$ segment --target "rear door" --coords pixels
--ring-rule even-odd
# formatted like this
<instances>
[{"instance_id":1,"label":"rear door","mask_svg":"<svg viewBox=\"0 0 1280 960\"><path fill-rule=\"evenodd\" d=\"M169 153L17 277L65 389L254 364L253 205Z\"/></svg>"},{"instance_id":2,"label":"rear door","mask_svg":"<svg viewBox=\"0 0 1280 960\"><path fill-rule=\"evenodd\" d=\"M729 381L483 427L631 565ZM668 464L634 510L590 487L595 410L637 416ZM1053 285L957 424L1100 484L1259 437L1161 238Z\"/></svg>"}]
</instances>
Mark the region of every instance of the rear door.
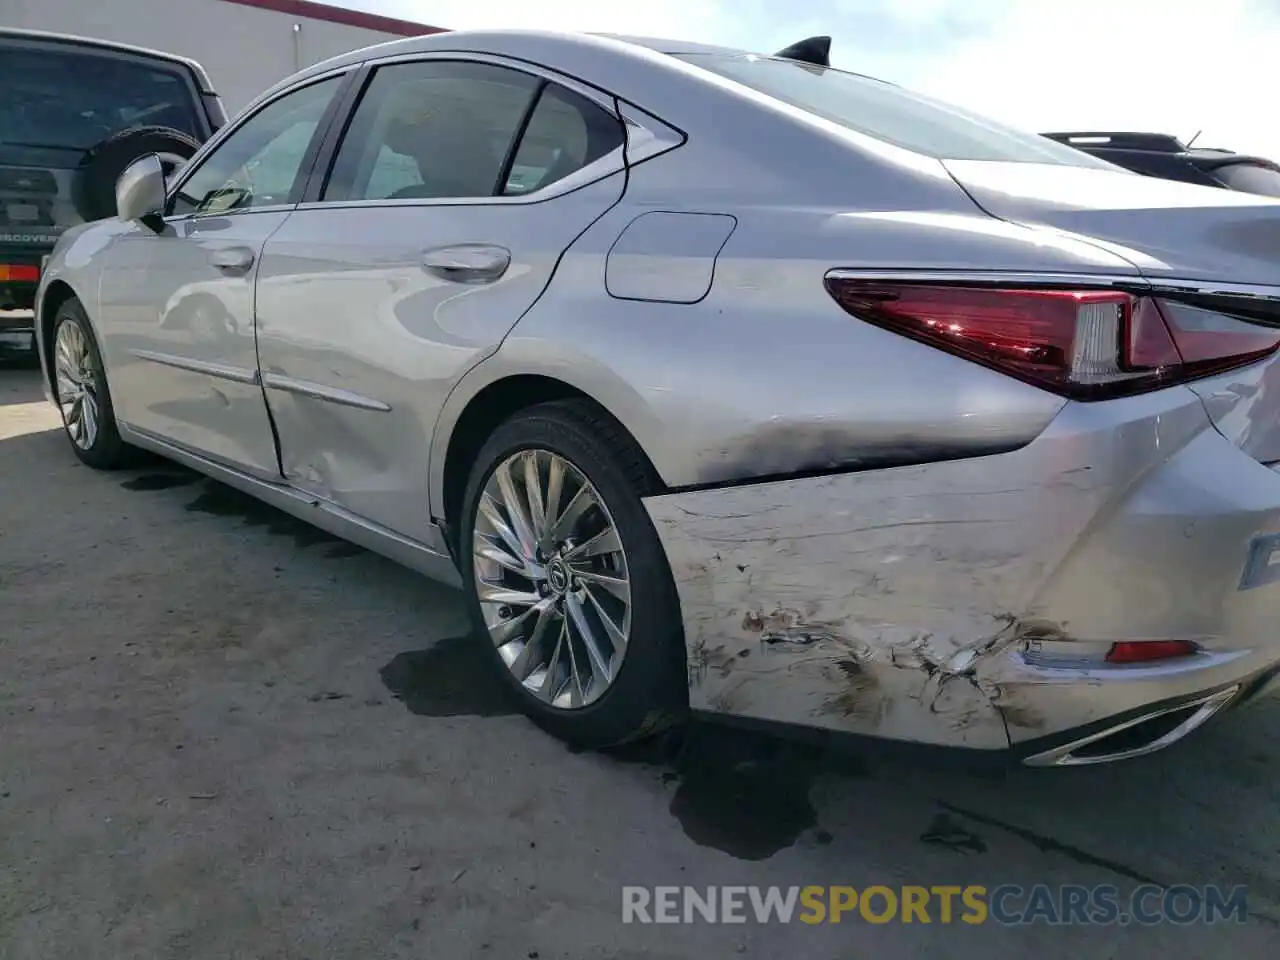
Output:
<instances>
[{"instance_id":1,"label":"rear door","mask_svg":"<svg viewBox=\"0 0 1280 960\"><path fill-rule=\"evenodd\" d=\"M430 542L435 533L427 498L427 461L432 431L444 399L465 372L491 352L545 289L562 253L585 228L618 201L623 191L623 127L608 98L522 66L449 57L386 63L373 70L325 177L265 245L257 288L257 334L261 375L278 434L285 477L301 488L414 540Z\"/></svg>"},{"instance_id":2,"label":"rear door","mask_svg":"<svg viewBox=\"0 0 1280 960\"><path fill-rule=\"evenodd\" d=\"M119 131L138 125L159 125L174 128L202 141L210 134L192 73L179 64L99 47L62 41L0 35L0 306L28 307L34 294L39 264L64 229L84 221L74 186L77 168L90 148Z\"/></svg>"}]
</instances>

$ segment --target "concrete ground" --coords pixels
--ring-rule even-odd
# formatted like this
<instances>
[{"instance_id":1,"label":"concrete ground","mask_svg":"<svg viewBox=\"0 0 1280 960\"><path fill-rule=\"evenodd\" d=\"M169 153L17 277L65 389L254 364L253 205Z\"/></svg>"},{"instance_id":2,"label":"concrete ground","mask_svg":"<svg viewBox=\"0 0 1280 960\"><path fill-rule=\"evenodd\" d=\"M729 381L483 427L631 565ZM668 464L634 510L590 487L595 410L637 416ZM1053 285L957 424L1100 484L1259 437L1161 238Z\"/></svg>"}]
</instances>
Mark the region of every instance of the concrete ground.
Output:
<instances>
[{"instance_id":1,"label":"concrete ground","mask_svg":"<svg viewBox=\"0 0 1280 960\"><path fill-rule=\"evenodd\" d=\"M31 370L0 369L0 959L117 958L434 958L842 958L1204 958L1275 956L1280 942L1279 701L1272 697L1231 716L1176 750L1123 765L982 779L909 765L818 754L771 738L695 727L680 750L634 750L622 757L571 753L518 716L479 671L456 594L163 462L125 475L96 474L75 461ZM1143 883L1248 885L1250 922L1215 926L1018 927L933 923L643 926L621 924L621 887L633 884L1117 884Z\"/></svg>"}]
</instances>

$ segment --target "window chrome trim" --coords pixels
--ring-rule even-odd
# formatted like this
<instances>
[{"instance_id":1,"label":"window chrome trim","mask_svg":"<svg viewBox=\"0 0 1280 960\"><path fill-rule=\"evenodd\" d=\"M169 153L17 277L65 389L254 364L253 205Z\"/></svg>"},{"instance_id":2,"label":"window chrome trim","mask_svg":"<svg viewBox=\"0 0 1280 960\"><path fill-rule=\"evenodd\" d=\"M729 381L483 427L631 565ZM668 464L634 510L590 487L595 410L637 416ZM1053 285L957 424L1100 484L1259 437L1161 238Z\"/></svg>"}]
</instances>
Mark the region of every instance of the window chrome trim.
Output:
<instances>
[{"instance_id":1,"label":"window chrome trim","mask_svg":"<svg viewBox=\"0 0 1280 960\"><path fill-rule=\"evenodd\" d=\"M632 166L682 146L688 137L681 131L665 123L641 108L619 99L617 103L619 112L626 126L627 142L627 162Z\"/></svg>"},{"instance_id":2,"label":"window chrome trim","mask_svg":"<svg viewBox=\"0 0 1280 960\"><path fill-rule=\"evenodd\" d=\"M522 206L554 199L614 175L625 169L624 148L620 147L542 189L519 195L504 196L424 198L381 199L330 201L319 200L302 203L292 208L299 211L359 208L429 207L450 206Z\"/></svg>"},{"instance_id":3,"label":"window chrome trim","mask_svg":"<svg viewBox=\"0 0 1280 960\"><path fill-rule=\"evenodd\" d=\"M363 65L374 71L386 66L417 62L438 61L452 61L473 62L503 67L559 84L593 102L611 114L615 114L614 97L597 88L545 66L516 58L481 52L453 51L433 51L398 55L384 58L367 60Z\"/></svg>"},{"instance_id":4,"label":"window chrome trim","mask_svg":"<svg viewBox=\"0 0 1280 960\"><path fill-rule=\"evenodd\" d=\"M186 223L197 224L204 220L213 220L235 216L276 213L292 211L297 206L290 204L273 204L268 206L252 207L241 209L231 209L214 212L213 211L170 215L162 218L164 223L170 225Z\"/></svg>"}]
</instances>

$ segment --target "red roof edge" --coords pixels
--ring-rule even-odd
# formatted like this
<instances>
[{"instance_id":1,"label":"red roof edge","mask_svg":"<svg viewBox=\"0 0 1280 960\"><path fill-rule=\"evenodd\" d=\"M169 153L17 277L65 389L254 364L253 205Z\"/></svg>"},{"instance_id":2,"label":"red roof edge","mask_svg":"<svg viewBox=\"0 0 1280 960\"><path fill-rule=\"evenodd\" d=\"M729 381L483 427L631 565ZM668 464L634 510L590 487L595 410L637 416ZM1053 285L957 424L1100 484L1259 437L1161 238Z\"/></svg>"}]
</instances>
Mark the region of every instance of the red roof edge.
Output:
<instances>
[{"instance_id":1,"label":"red roof edge","mask_svg":"<svg viewBox=\"0 0 1280 960\"><path fill-rule=\"evenodd\" d=\"M223 1L306 19L325 21L380 32L409 37L445 32L447 29L365 12L352 10L310 0L225 0Z\"/></svg>"}]
</instances>

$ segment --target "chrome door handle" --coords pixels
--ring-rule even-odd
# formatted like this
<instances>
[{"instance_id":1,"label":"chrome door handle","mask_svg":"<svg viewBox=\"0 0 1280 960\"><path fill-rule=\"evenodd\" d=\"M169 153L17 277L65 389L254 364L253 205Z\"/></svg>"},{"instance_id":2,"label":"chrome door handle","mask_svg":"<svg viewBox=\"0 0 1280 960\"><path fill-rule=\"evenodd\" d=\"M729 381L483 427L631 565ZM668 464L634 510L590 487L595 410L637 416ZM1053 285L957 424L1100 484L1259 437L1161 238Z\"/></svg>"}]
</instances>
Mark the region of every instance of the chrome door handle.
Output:
<instances>
[{"instance_id":1,"label":"chrome door handle","mask_svg":"<svg viewBox=\"0 0 1280 960\"><path fill-rule=\"evenodd\" d=\"M487 244L470 243L442 247L427 251L423 256L422 265L427 272L446 281L467 284L485 284L494 282L504 275L511 262L511 254L506 248Z\"/></svg>"},{"instance_id":2,"label":"chrome door handle","mask_svg":"<svg viewBox=\"0 0 1280 960\"><path fill-rule=\"evenodd\" d=\"M255 258L253 251L240 247L232 247L214 250L211 255L211 261L215 267L224 271L234 273L245 272L253 265Z\"/></svg>"}]
</instances>

